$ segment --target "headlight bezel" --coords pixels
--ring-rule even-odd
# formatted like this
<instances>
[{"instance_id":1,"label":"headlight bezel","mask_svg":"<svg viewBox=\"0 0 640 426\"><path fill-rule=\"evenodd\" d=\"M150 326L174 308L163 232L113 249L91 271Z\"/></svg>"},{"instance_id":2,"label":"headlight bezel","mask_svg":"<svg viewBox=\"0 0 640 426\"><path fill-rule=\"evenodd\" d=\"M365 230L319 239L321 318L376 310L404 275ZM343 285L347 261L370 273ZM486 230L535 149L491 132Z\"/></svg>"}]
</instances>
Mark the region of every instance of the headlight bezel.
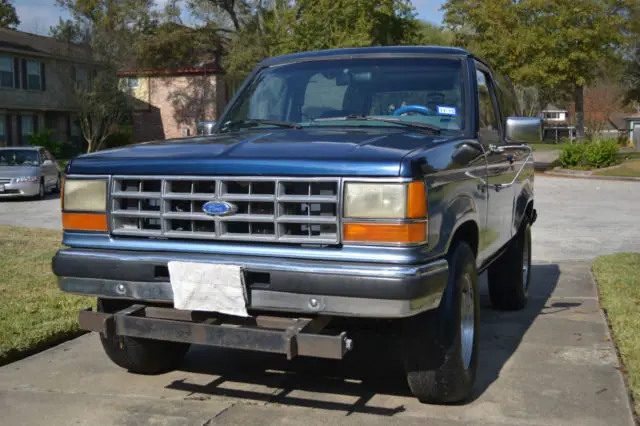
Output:
<instances>
[{"instance_id":1,"label":"headlight bezel","mask_svg":"<svg viewBox=\"0 0 640 426\"><path fill-rule=\"evenodd\" d=\"M408 178L390 179L361 179L355 178L343 180L341 218L341 240L343 244L352 245L363 245L405 247L418 246L428 243L428 224L426 183L422 180ZM376 185L389 188L394 188L405 197L402 201L403 207L387 215L381 214L385 207L376 208L373 214L364 213L368 208L353 208L348 204L359 198L349 195L349 187L354 188L362 184L363 191ZM396 202L402 197L390 197Z\"/></svg>"},{"instance_id":2,"label":"headlight bezel","mask_svg":"<svg viewBox=\"0 0 640 426\"><path fill-rule=\"evenodd\" d=\"M393 221L401 221L405 222L410 221L423 220L427 220L426 192L424 180L397 180L393 181L381 180L377 181L373 180L366 180L350 179L344 181L343 185L342 204L342 218L346 221L380 221L384 222ZM349 201L349 187L354 188L385 188L389 189L393 188L401 194L402 210L402 214L360 214L350 213L349 210L353 210L348 204L354 200ZM359 209L362 210L362 206L358 206L355 210Z\"/></svg>"},{"instance_id":3,"label":"headlight bezel","mask_svg":"<svg viewBox=\"0 0 640 426\"><path fill-rule=\"evenodd\" d=\"M106 214L108 210L109 194L110 180L109 176L75 175L67 175L63 177L61 196L61 208L62 212L97 213ZM86 207L81 206L79 203L74 201L70 203L68 198L70 193L81 191L91 191L86 187L92 184L94 185L93 190L97 187L102 186L103 193L95 200ZM75 188L73 186L84 182L85 189ZM80 193L73 196L80 196Z\"/></svg>"}]
</instances>

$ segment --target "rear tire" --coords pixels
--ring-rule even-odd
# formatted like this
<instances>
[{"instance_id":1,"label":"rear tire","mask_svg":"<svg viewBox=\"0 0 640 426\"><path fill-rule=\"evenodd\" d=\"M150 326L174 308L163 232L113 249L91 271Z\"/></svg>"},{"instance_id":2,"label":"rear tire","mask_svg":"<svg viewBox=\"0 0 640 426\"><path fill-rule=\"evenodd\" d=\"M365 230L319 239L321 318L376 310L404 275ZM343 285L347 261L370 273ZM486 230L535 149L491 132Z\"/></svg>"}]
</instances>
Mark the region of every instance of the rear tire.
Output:
<instances>
[{"instance_id":1,"label":"rear tire","mask_svg":"<svg viewBox=\"0 0 640 426\"><path fill-rule=\"evenodd\" d=\"M440 306L436 309L408 319L404 322L403 337L404 365L408 383L413 395L424 403L448 403L459 402L468 398L475 381L478 362L479 338L479 318L480 306L478 288L478 276L474 254L468 243L460 241L454 246L449 256L449 279Z\"/></svg>"},{"instance_id":2,"label":"rear tire","mask_svg":"<svg viewBox=\"0 0 640 426\"><path fill-rule=\"evenodd\" d=\"M520 310L526 307L529 295L531 276L531 225L527 221L522 227L501 257L489 267L488 276L489 293L491 302L494 308L502 310Z\"/></svg>"},{"instance_id":3,"label":"rear tire","mask_svg":"<svg viewBox=\"0 0 640 426\"><path fill-rule=\"evenodd\" d=\"M100 333L100 339L105 352L112 362L132 373L149 375L166 373L177 368L190 348L189 344L113 335L106 338ZM127 307L130 303L116 300L98 299L98 311L112 313Z\"/></svg>"}]
</instances>

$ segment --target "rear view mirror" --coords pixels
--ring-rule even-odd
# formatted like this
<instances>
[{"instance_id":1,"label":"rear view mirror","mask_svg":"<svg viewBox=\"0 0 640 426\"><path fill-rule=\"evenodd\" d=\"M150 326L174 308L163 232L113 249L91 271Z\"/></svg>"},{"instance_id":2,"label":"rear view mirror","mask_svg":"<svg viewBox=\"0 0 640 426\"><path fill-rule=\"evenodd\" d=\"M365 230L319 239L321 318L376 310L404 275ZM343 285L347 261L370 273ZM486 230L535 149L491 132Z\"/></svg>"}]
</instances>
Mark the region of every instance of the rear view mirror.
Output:
<instances>
[{"instance_id":1,"label":"rear view mirror","mask_svg":"<svg viewBox=\"0 0 640 426\"><path fill-rule=\"evenodd\" d=\"M542 119L537 117L508 117L506 121L506 137L509 142L522 143L532 143L541 142L542 138Z\"/></svg>"}]
</instances>

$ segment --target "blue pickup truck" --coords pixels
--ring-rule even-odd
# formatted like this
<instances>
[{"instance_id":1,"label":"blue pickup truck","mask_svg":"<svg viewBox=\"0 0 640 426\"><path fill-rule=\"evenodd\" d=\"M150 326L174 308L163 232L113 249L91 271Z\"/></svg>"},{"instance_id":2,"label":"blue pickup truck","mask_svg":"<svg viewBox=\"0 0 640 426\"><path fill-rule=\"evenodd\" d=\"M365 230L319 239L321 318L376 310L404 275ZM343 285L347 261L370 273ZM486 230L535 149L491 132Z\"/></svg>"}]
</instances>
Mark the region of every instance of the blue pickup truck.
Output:
<instances>
[{"instance_id":1,"label":"blue pickup truck","mask_svg":"<svg viewBox=\"0 0 640 426\"><path fill-rule=\"evenodd\" d=\"M530 290L531 226L535 222L533 157L529 143L541 140L541 119L522 117L511 81L465 50L445 47L371 47L297 53L263 60L247 78L208 135L143 143L80 156L70 162L65 171L62 201L63 247L51 261L62 291L97 297L97 308L79 312L80 328L99 332L105 352L114 363L137 374L157 374L177 368L192 344L279 353L291 359L297 356L343 359L357 343L353 330L384 322L403 357L409 389L422 402L445 403L466 400L472 388L479 364L479 274L487 270L491 304L497 309L516 310L525 308Z\"/></svg>"}]
</instances>

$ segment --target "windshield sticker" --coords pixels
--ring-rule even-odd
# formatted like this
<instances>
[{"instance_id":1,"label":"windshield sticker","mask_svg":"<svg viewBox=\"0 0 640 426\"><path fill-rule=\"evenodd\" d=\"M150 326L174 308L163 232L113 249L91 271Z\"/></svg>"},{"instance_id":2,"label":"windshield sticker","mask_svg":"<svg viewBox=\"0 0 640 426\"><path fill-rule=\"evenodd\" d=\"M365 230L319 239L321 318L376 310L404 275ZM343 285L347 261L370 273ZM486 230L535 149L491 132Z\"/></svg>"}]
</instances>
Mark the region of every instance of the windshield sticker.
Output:
<instances>
[{"instance_id":1,"label":"windshield sticker","mask_svg":"<svg viewBox=\"0 0 640 426\"><path fill-rule=\"evenodd\" d=\"M447 106L437 106L437 114L440 115L453 116L457 116L457 110L455 107Z\"/></svg>"}]
</instances>

